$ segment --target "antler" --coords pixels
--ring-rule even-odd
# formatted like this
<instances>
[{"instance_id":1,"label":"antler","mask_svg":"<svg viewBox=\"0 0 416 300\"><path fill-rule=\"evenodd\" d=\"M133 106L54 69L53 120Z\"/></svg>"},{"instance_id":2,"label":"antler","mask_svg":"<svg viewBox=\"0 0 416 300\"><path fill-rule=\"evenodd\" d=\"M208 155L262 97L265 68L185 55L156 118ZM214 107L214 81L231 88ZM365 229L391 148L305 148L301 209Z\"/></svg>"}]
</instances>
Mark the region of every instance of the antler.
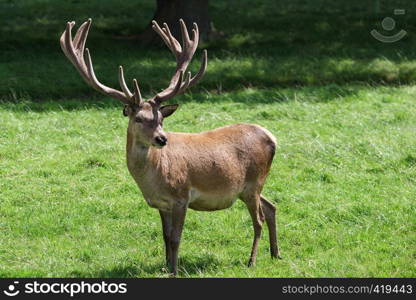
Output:
<instances>
[{"instance_id":1,"label":"antler","mask_svg":"<svg viewBox=\"0 0 416 300\"><path fill-rule=\"evenodd\" d=\"M75 67L83 78L85 82L98 91L117 99L126 104L136 104L140 105L143 101L138 84L136 79L133 79L133 87L134 91L132 94L127 86L124 78L124 74L122 66L119 67L119 82L121 87L121 91L106 86L98 81L95 74L89 50L85 46L88 34L92 21L89 19L81 25L77 31L74 39L72 39L72 29L76 22L68 22L67 26L60 39L61 48L66 56ZM153 29L161 36L165 43L175 56L177 64L175 72L168 87L149 100L159 105L165 101L184 91L185 89L194 85L203 77L207 66L207 53L205 49L203 52L202 63L199 71L193 78L189 71L184 81L184 74L197 48L199 39L199 31L196 23L193 23L192 36L192 40L189 35L185 24L181 18L180 22L183 46L173 37L166 22L161 29L155 20L153 23Z\"/></svg>"},{"instance_id":2,"label":"antler","mask_svg":"<svg viewBox=\"0 0 416 300\"><path fill-rule=\"evenodd\" d=\"M61 36L60 40L61 48L66 56L75 67L83 78L85 82L98 91L104 94L108 95L121 101L126 104L130 104L134 103L139 104L143 102L139 88L136 79L133 80L134 93L131 93L125 82L123 69L121 65L119 68L119 80L122 91L108 87L98 81L95 74L90 54L88 48L85 49L85 45L90 27L91 27L92 20L88 18L88 21L84 22L77 31L74 39L72 39L72 29L76 22L68 22L65 30ZM84 56L84 49L86 53Z\"/></svg>"},{"instance_id":3,"label":"antler","mask_svg":"<svg viewBox=\"0 0 416 300\"><path fill-rule=\"evenodd\" d=\"M153 98L151 100L160 105L163 102L182 92L186 89L196 84L203 76L206 70L207 64L207 51L203 50L202 64L197 74L193 77L191 77L191 72L188 72L185 81L184 78L184 74L198 46L199 38L199 32L197 24L193 22L192 38L189 37L189 33L183 20L179 20L181 29L183 46L173 37L167 24L164 23L162 29L155 20L153 23L152 27L161 37L167 46L175 56L177 65L175 73L172 78L168 87Z\"/></svg>"}]
</instances>

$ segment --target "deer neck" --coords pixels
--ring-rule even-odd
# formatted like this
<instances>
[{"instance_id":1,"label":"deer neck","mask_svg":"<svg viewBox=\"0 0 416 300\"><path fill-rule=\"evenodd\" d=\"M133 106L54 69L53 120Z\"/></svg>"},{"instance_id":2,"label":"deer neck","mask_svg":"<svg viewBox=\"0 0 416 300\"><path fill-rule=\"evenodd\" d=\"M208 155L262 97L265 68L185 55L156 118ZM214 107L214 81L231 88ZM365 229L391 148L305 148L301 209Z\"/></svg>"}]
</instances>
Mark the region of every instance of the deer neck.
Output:
<instances>
[{"instance_id":1,"label":"deer neck","mask_svg":"<svg viewBox=\"0 0 416 300\"><path fill-rule=\"evenodd\" d=\"M135 179L138 179L144 176L149 168L151 166L159 161L161 155L160 150L149 146L144 144L137 139L132 133L128 132L127 137L126 152L128 169Z\"/></svg>"}]
</instances>

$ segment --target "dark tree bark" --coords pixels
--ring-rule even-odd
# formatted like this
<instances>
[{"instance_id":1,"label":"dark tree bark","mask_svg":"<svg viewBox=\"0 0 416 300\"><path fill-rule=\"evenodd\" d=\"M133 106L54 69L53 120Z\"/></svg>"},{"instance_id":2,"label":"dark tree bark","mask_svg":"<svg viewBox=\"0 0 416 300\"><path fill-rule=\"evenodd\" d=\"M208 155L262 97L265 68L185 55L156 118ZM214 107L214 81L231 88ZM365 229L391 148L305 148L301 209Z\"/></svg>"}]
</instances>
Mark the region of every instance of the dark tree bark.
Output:
<instances>
[{"instance_id":1,"label":"dark tree bark","mask_svg":"<svg viewBox=\"0 0 416 300\"><path fill-rule=\"evenodd\" d=\"M153 20L156 20L161 27L164 22L168 24L171 31L174 36L179 39L181 35L180 34L179 19L182 18L187 26L188 30L191 30L193 22L197 23L200 33L200 40L205 41L209 40L212 32L211 21L208 12L208 6L209 0L156 0L157 6ZM152 24L150 23L139 37L141 42L148 44L158 44L162 43L161 38L156 34L152 28Z\"/></svg>"}]
</instances>

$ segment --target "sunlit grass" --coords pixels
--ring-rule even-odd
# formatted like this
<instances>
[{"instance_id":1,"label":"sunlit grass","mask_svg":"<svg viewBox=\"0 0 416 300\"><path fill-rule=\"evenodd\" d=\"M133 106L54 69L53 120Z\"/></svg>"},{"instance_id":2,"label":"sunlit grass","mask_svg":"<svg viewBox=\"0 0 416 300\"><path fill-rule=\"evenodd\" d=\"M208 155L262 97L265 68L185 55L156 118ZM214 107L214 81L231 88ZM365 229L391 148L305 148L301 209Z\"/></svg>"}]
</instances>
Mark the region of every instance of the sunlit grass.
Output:
<instances>
[{"instance_id":1,"label":"sunlit grass","mask_svg":"<svg viewBox=\"0 0 416 300\"><path fill-rule=\"evenodd\" d=\"M251 89L221 95L203 94L185 95L178 99L181 105L177 113L165 122L166 130L196 132L236 122L250 122L260 124L271 130L279 139L279 148L264 193L278 208L279 239L284 260L274 261L269 258L267 234L262 237L257 268L246 269L252 236L251 221L244 205L238 202L232 209L213 213L190 212L187 217L181 251L181 276L268 277L324 276L329 277L415 276L414 260L416 239L414 190L416 186L416 157L414 88L376 88L353 86L346 88L333 86L329 88L266 90ZM2 179L0 183L0 276L165 276L162 270L164 259L160 220L157 211L147 206L126 168L124 151L126 121L118 104L110 100L83 102L76 100L65 100L61 102L48 101L41 104L30 102L17 104L3 103L0 107L0 172Z\"/></svg>"}]
</instances>

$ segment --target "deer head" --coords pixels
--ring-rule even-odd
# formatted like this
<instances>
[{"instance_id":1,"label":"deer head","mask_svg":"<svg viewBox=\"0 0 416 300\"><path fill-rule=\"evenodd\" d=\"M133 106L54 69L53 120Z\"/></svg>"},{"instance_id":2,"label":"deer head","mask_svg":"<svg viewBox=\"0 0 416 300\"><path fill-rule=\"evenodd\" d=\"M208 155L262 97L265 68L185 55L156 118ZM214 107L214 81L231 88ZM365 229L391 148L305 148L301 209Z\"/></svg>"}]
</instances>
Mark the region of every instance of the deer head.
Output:
<instances>
[{"instance_id":1,"label":"deer head","mask_svg":"<svg viewBox=\"0 0 416 300\"><path fill-rule=\"evenodd\" d=\"M123 114L129 117L129 130L136 138L141 143L147 146L163 147L168 143L167 136L163 129L163 119L174 113L178 106L177 104L166 105L162 105L162 103L185 91L188 88L196 84L203 76L205 72L207 64L207 51L203 50L202 64L197 74L192 77L190 72L184 75L189 64L198 46L199 36L199 31L196 23L193 24L192 37L190 37L185 24L181 18L180 22L182 37L182 45L173 37L167 24L164 23L162 29L155 20L152 27L158 33L175 57L176 61L176 69L168 87L146 101L143 99L136 79L133 79L133 94L128 87L124 78L124 74L122 66L119 67L119 81L121 90L114 89L106 86L98 81L95 74L89 50L85 46L88 34L92 22L90 18L80 26L72 40L72 29L76 22L68 22L67 26L60 39L61 48L66 56L78 71L86 83L98 91L109 96L117 99L125 104Z\"/></svg>"}]
</instances>

